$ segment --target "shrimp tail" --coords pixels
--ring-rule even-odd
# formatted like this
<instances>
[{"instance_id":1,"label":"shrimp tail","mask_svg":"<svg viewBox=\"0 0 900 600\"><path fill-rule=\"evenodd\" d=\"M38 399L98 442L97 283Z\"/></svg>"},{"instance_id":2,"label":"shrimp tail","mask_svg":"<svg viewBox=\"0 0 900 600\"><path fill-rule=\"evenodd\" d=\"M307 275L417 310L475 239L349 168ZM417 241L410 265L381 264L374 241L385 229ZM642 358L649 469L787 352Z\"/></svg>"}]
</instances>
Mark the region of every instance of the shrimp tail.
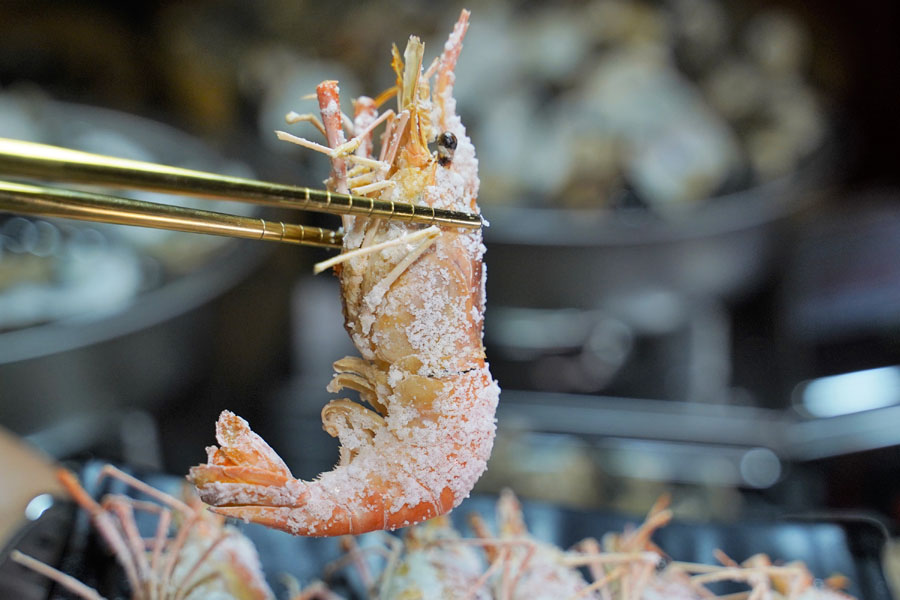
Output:
<instances>
[{"instance_id":1,"label":"shrimp tail","mask_svg":"<svg viewBox=\"0 0 900 600\"><path fill-rule=\"evenodd\" d=\"M431 379L408 375L386 401L393 418L391 425L371 410L347 400L334 400L322 410L326 430L341 440L342 457L335 469L310 482L294 479L271 448L239 417L224 410L217 425L219 447L208 448L211 464L192 467L189 477L213 512L300 535L316 537L355 534L381 529L394 530L446 513L462 501L484 469L492 446L494 430L493 416L499 391L486 368L457 375L435 385ZM238 456L247 462L239 465L223 463ZM410 414L420 415L410 421Z\"/></svg>"}]
</instances>

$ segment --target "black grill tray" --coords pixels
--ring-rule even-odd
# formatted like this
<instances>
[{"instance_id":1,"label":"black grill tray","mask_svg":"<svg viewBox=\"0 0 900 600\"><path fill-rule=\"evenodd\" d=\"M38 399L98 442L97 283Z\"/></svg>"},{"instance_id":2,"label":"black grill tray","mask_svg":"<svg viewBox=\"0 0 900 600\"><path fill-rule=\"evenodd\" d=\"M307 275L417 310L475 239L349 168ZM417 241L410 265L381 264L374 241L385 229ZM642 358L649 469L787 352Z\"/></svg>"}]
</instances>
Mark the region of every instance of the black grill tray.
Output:
<instances>
[{"instance_id":1,"label":"black grill tray","mask_svg":"<svg viewBox=\"0 0 900 600\"><path fill-rule=\"evenodd\" d=\"M881 568L881 554L885 539L883 529L874 522L855 520L839 523L817 522L765 521L724 524L675 522L657 532L653 539L675 560L714 563L713 551L718 548L739 561L762 551L777 561L803 560L816 577L823 578L835 573L846 575L851 581L850 593L862 600L891 600L891 595ZM75 511L70 503L60 502L23 530L0 555L0 598L43 599L67 599L73 597L10 561L7 555L14 546L40 556L97 589L108 598L129 597L120 570L90 525L84 511ZM336 539L300 538L254 525L238 524L257 547L270 584L280 599L287 596L280 577L286 572L305 584L321 576L324 566L341 555ZM525 502L523 507L526 521L534 537L566 547L586 537L600 537L608 531L621 531L628 523L637 524L637 519L612 514L571 510L544 504ZM93 461L82 468L80 475L87 490L97 499L108 492L125 493L124 485L117 481L107 480L99 486L95 483L102 463ZM493 524L495 497L471 497L453 512L454 522L468 534L464 521L467 514L477 511ZM184 480L176 475L137 475L155 487L177 494ZM333 584L337 590L351 598L357 598L347 581L339 578Z\"/></svg>"}]
</instances>

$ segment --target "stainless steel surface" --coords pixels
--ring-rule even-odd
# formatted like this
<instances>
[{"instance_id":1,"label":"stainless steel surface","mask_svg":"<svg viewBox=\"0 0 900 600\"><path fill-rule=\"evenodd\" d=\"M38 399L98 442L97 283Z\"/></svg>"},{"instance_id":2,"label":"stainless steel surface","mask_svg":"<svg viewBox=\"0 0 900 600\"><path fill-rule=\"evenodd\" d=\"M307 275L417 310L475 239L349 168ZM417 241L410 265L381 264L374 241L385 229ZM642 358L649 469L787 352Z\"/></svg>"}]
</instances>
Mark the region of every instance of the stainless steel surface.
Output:
<instances>
[{"instance_id":1,"label":"stainless steel surface","mask_svg":"<svg viewBox=\"0 0 900 600\"><path fill-rule=\"evenodd\" d=\"M666 353L670 371L647 374L664 383L665 391L651 391L652 397L713 403L727 398L733 375L727 303L757 291L784 258L784 250L792 238L795 218L822 200L827 179L823 175L833 153L825 147L802 171L768 184L708 200L701 205L667 219L642 210L491 209L485 213L492 226L485 231L488 270L487 293L491 310L486 325L486 346L498 374L526 374L517 387L572 392L601 392L617 382L616 377L631 365L643 342L663 340L658 351ZM567 328L576 336L561 342L560 335ZM677 336L679 345L670 349L665 343ZM553 335L546 335L547 324L554 324ZM517 317L527 313L527 322Z\"/></svg>"},{"instance_id":2,"label":"stainless steel surface","mask_svg":"<svg viewBox=\"0 0 900 600\"><path fill-rule=\"evenodd\" d=\"M642 314L633 303L654 294L664 293L680 299L699 297L724 297L744 291L758 281L769 265L788 219L817 200L815 181L821 170L818 166L797 176L709 201L675 219L664 220L649 214L635 214L601 210L512 209L492 208L486 215L493 225L484 234L489 248L488 261L494 267L488 280L490 301L500 305L533 308L587 308L610 307L641 327L652 317Z\"/></svg>"},{"instance_id":3,"label":"stainless steel surface","mask_svg":"<svg viewBox=\"0 0 900 600\"><path fill-rule=\"evenodd\" d=\"M88 322L53 322L0 334L0 387L2 394L0 405L0 422L19 434L24 434L86 416L101 416L119 407L148 408L176 396L187 387L200 380L209 372L217 318L212 303L250 275L264 257L261 252L246 248L235 248L197 272L140 295L123 312Z\"/></svg>"},{"instance_id":4,"label":"stainless steel surface","mask_svg":"<svg viewBox=\"0 0 900 600\"><path fill-rule=\"evenodd\" d=\"M249 336L261 340L272 334L269 322L279 314L270 302L256 298L238 304L233 297L253 291L239 285L259 269L272 246L248 242L168 233L161 239L163 251L177 251L178 261L189 263L185 270L157 278L155 269L136 295L109 312L73 315L0 332L0 422L21 436L101 415L108 415L124 408L152 410L209 377L224 328L237 329L237 347ZM42 97L23 100L41 138L53 142L92 142L94 147L117 143L117 147L127 147L127 140L134 140L138 155L165 156L172 162L210 168L232 168L197 139L159 123L108 110L61 103ZM145 243L147 234L164 233L136 229L134 238ZM252 306L253 318L238 308Z\"/></svg>"},{"instance_id":5,"label":"stainless steel surface","mask_svg":"<svg viewBox=\"0 0 900 600\"><path fill-rule=\"evenodd\" d=\"M718 447L750 449L763 448L770 450L782 461L808 461L900 445L900 431L896 426L900 417L900 406L893 406L829 418L805 418L792 409L779 410L723 404L691 403L658 400L504 390L504 401L497 410L499 421L524 430L557 434L569 434L596 440L632 439L662 442L659 448L663 455L675 445L690 449L700 459Z\"/></svg>"}]
</instances>

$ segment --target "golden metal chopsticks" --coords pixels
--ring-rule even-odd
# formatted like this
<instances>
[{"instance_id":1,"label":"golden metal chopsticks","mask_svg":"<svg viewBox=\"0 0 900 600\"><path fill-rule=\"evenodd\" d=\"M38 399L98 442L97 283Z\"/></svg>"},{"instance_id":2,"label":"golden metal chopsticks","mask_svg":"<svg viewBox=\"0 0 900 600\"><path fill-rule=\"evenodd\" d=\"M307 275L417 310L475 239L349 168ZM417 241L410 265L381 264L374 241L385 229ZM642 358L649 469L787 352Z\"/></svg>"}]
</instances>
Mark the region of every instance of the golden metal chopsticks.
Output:
<instances>
[{"instance_id":1,"label":"golden metal chopsticks","mask_svg":"<svg viewBox=\"0 0 900 600\"><path fill-rule=\"evenodd\" d=\"M0 138L0 174L48 180L107 185L245 202L264 205L338 214L352 214L427 224L472 228L481 227L482 221L479 215L337 193L303 187L266 182L88 153L43 144ZM0 211L72 218L184 231L340 248L341 234L331 230L133 200L98 194L27 184L0 182Z\"/></svg>"},{"instance_id":2,"label":"golden metal chopsticks","mask_svg":"<svg viewBox=\"0 0 900 600\"><path fill-rule=\"evenodd\" d=\"M14 213L130 225L194 233L201 233L240 238L282 242L320 247L341 248L342 234L333 230L215 212L136 200L79 191L0 181L0 210Z\"/></svg>"}]
</instances>

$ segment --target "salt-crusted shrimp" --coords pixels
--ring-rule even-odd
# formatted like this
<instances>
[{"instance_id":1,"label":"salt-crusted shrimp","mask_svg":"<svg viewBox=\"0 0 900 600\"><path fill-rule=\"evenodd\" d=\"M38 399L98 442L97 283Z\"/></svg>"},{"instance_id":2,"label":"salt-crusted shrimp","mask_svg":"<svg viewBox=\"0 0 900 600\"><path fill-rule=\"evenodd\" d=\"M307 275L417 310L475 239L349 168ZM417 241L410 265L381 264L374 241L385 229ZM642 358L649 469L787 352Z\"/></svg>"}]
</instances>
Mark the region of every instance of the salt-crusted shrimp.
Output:
<instances>
[{"instance_id":1,"label":"salt-crusted shrimp","mask_svg":"<svg viewBox=\"0 0 900 600\"><path fill-rule=\"evenodd\" d=\"M476 537L462 538L445 515L405 530L403 540L393 535L350 537L342 539L347 554L331 566L335 569L353 565L369 600L384 600L400 598L470 600L560 600L709 600L714 598L752 600L853 600L837 589L846 584L846 579L835 575L819 585L802 562L774 565L766 555L755 555L740 565L719 550L714 554L720 565L673 562L651 540L652 535L672 519L666 496L656 503L640 526L604 535L601 541L588 537L566 551L529 534L518 500L510 490L503 490L497 503L497 535L480 515L470 515L470 523ZM718 597L706 586L723 581L747 584L749 591Z\"/></svg>"},{"instance_id":2,"label":"salt-crusted shrimp","mask_svg":"<svg viewBox=\"0 0 900 600\"><path fill-rule=\"evenodd\" d=\"M596 581L604 577L609 580L602 597L611 599L632 598L643 600L702 600L718 597L705 587L715 582L728 581L746 584L750 589L745 596L748 600L852 600L851 597L829 587L816 585L814 578L805 565L799 562L776 567L768 556L759 554L739 564L719 550L715 554L721 565L711 565L670 561L663 569L638 577L633 563L618 573L605 565L600 569L592 557L605 555L591 540L586 540L580 547ZM609 534L603 537L603 547L606 552L625 554L643 551L662 552L649 538L655 531L669 522L672 513L667 509L668 497L663 497L654 505L643 524L637 529L620 534Z\"/></svg>"},{"instance_id":3,"label":"salt-crusted shrimp","mask_svg":"<svg viewBox=\"0 0 900 600\"><path fill-rule=\"evenodd\" d=\"M325 571L326 580L336 571L343 570L350 579L352 587L370 600L414 599L419 600L490 600L491 596L481 581L485 566L482 554L474 545L466 543L446 514L405 529L402 536L381 532L374 532L361 536L344 536L341 540L344 556L330 564Z\"/></svg>"},{"instance_id":4,"label":"salt-crusted shrimp","mask_svg":"<svg viewBox=\"0 0 900 600\"><path fill-rule=\"evenodd\" d=\"M340 460L335 469L310 482L295 479L278 455L237 416L223 411L216 427L219 446L208 449L208 464L192 468L189 477L214 511L301 535L327 536L403 527L448 512L466 497L486 466L495 433L494 416L500 390L489 374L482 345L484 294L483 246L480 231L429 228L362 217L344 216L344 252L335 262L341 285L346 328L362 357L337 360L329 392L347 388L357 391L372 410L346 399L333 400L322 410L324 429L340 440ZM469 17L464 10L439 58L423 73L424 44L412 36L403 55L394 47L392 65L397 75L397 110L376 114L380 99L358 99L353 120L341 112L337 82L325 81L316 88L322 122L311 116L289 115L289 121L314 121L326 135L327 147L280 132L280 137L330 154L332 169L327 185L332 190L477 213L478 177L474 149L457 114L453 96L454 70ZM373 128L386 124L377 158L374 152ZM354 134L346 141L344 127Z\"/></svg>"},{"instance_id":5,"label":"salt-crusted shrimp","mask_svg":"<svg viewBox=\"0 0 900 600\"><path fill-rule=\"evenodd\" d=\"M784 565L774 565L768 555L758 554L739 564L723 553L716 552L721 565L707 565L672 562L658 578L655 585L646 596L647 600L660 600L672 598L660 584L666 581L671 588L674 581L680 581L680 587L685 595L677 597L698 600L711 597L705 586L719 581L730 581L744 584L750 588L745 597L752 600L854 600L850 596L837 589L830 587L831 578L821 583L816 580L803 562L794 562ZM692 590L695 594L687 596L688 590ZM838 577L839 584L844 582Z\"/></svg>"},{"instance_id":6,"label":"salt-crusted shrimp","mask_svg":"<svg viewBox=\"0 0 900 600\"><path fill-rule=\"evenodd\" d=\"M497 511L500 533L495 538L478 515L472 517L472 526L478 536L478 540L461 540L457 543L475 542L484 547L490 565L475 585L488 585L494 598L502 600L526 599L669 600L703 600L717 597L705 586L718 581L745 583L751 589L745 597L749 600L851 600L849 596L829 587L816 585L810 571L800 562L776 567L766 555L756 555L739 565L720 551L716 555L722 565L712 565L663 561L664 552L649 539L654 532L669 522L672 516L666 496L655 504L642 525L619 534L610 533L603 537L602 543L590 538L583 540L567 551L529 536L517 499L511 491L505 489L498 502ZM583 577L580 567L587 568L591 578Z\"/></svg>"},{"instance_id":7,"label":"salt-crusted shrimp","mask_svg":"<svg viewBox=\"0 0 900 600\"><path fill-rule=\"evenodd\" d=\"M398 559L390 561L379 579L377 599L384 600L399 598L416 598L422 600L490 600L491 596L483 586L482 576L485 564L474 546L463 543L460 535L453 527L448 517L442 516L406 530Z\"/></svg>"},{"instance_id":8,"label":"salt-crusted shrimp","mask_svg":"<svg viewBox=\"0 0 900 600\"><path fill-rule=\"evenodd\" d=\"M133 600L182 600L201 599L268 600L274 598L262 572L256 550L252 543L237 530L224 524L224 519L208 512L195 496L182 501L124 473L109 464L101 472L101 477L113 477L154 499L159 503L141 501L124 495L108 495L98 504L70 472L60 468L58 474L61 482L72 497L89 515L94 526L109 546L125 572ZM99 593L70 576L21 553L13 553L12 559L47 576L77 595L88 600L103 600ZM134 515L135 511L147 512L157 515L156 535L148 539L141 536ZM170 537L169 530L173 525L176 529L175 535Z\"/></svg>"},{"instance_id":9,"label":"salt-crusted shrimp","mask_svg":"<svg viewBox=\"0 0 900 600\"><path fill-rule=\"evenodd\" d=\"M500 536L494 537L482 518L477 515L470 516L470 523L486 553L491 565L487 572L492 574L489 583L493 591L493 597L505 600L573 598L608 598L610 580L626 573L635 575L639 584L649 578L662 557L652 550L605 553L598 552L599 548L588 541L579 543L575 549L566 551L552 544L540 541L529 534L518 499L509 489L502 491L497 504L497 517ZM595 581L589 583L578 568L589 565ZM640 595L621 597L639 599ZM609 578L607 570L615 574Z\"/></svg>"}]
</instances>

